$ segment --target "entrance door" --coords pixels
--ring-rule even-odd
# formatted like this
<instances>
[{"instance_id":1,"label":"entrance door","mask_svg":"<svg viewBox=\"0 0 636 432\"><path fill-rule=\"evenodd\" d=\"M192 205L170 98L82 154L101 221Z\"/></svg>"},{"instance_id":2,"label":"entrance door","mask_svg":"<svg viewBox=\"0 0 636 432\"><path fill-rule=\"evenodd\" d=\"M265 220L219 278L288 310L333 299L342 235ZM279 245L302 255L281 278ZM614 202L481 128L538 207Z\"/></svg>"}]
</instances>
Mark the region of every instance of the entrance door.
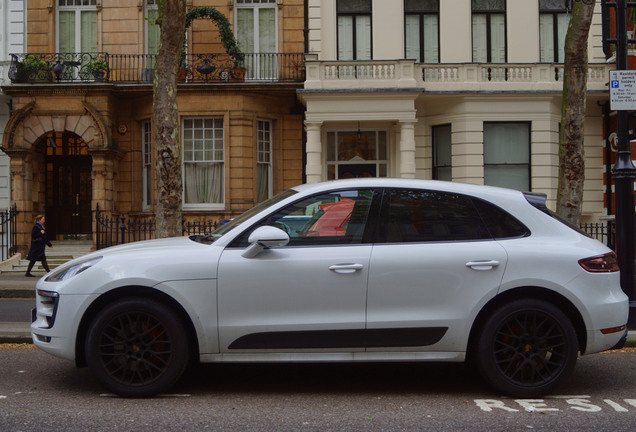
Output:
<instances>
[{"instance_id":1,"label":"entrance door","mask_svg":"<svg viewBox=\"0 0 636 432\"><path fill-rule=\"evenodd\" d=\"M77 136L71 134L51 133L51 139L47 139L47 201L46 212L48 236L52 239L77 239L90 236L92 232L92 213L91 209L92 193L92 181L91 177L92 165L92 159L87 153L86 144ZM56 143L55 147L51 143Z\"/></svg>"}]
</instances>

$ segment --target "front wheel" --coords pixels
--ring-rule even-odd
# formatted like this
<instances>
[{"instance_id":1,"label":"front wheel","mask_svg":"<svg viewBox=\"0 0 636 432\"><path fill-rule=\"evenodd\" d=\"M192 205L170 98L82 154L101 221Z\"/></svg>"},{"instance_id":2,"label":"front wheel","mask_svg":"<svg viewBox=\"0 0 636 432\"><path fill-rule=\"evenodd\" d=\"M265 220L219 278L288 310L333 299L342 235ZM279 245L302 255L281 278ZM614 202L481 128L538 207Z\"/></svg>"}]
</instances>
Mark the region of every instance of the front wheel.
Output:
<instances>
[{"instance_id":1,"label":"front wheel","mask_svg":"<svg viewBox=\"0 0 636 432\"><path fill-rule=\"evenodd\" d=\"M86 338L86 360L91 371L106 388L119 395L127 397L146 397L162 392L174 385L184 372L189 360L189 350L187 333L184 325L176 314L169 307L156 301L145 298L129 298L114 302L104 308L91 323Z\"/></svg>"},{"instance_id":2,"label":"front wheel","mask_svg":"<svg viewBox=\"0 0 636 432\"><path fill-rule=\"evenodd\" d=\"M578 355L578 341L573 325L562 311L548 302L534 299L521 299L502 306L487 319L478 337L476 360L481 373L496 389L515 397L539 397L548 392L565 379L573 371Z\"/></svg>"}]
</instances>

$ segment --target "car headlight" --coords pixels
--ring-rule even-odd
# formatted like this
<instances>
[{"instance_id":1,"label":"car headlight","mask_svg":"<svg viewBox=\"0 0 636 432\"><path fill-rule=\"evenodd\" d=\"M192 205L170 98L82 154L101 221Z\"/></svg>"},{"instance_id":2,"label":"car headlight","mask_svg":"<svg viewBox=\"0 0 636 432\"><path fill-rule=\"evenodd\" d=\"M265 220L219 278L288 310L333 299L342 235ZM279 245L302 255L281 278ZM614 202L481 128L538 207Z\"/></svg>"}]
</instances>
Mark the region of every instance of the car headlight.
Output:
<instances>
[{"instance_id":1,"label":"car headlight","mask_svg":"<svg viewBox=\"0 0 636 432\"><path fill-rule=\"evenodd\" d=\"M64 268L55 271L44 280L50 282L56 282L65 280L69 279L82 272L88 269L99 262L102 258L102 256L92 258L77 262L69 267Z\"/></svg>"}]
</instances>

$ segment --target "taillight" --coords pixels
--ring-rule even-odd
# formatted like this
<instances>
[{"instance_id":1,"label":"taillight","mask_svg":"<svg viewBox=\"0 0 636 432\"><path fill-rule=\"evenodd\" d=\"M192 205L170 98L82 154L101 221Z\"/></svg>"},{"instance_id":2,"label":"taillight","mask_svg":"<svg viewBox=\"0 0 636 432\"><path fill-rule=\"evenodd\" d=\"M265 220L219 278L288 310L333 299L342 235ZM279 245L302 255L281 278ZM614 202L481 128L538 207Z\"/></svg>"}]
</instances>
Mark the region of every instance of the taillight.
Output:
<instances>
[{"instance_id":1,"label":"taillight","mask_svg":"<svg viewBox=\"0 0 636 432\"><path fill-rule=\"evenodd\" d=\"M587 258L579 260L579 264L580 264L582 268L589 272L595 273L614 272L619 271L619 268L616 255L613 251L605 254L597 256Z\"/></svg>"}]
</instances>

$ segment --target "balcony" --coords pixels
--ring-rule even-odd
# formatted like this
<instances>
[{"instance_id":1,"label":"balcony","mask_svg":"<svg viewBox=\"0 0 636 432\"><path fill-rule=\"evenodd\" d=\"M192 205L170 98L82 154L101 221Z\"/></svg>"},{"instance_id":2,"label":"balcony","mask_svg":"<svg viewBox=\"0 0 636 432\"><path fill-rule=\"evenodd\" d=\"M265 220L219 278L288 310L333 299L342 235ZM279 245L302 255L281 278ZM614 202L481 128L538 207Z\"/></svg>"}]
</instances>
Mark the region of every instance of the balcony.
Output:
<instances>
[{"instance_id":1,"label":"balcony","mask_svg":"<svg viewBox=\"0 0 636 432\"><path fill-rule=\"evenodd\" d=\"M11 54L11 61L8 76L12 83L78 83L105 82L128 84L152 84L156 55L93 53L30 53L28 54ZM262 54L246 53L244 61L239 65L234 64L231 57L225 53L184 54L177 81L191 83L256 82L303 82L305 78L304 59L303 54L272 53Z\"/></svg>"},{"instance_id":2,"label":"balcony","mask_svg":"<svg viewBox=\"0 0 636 432\"><path fill-rule=\"evenodd\" d=\"M317 56L309 53L306 57L307 77L305 83L305 90L333 90L421 88L426 92L510 92L514 91L533 92L561 92L563 87L563 64L489 64L467 63L443 64L420 64L410 60L325 61L317 60ZM608 91L609 71L615 65L601 64L589 64L587 81L588 91Z\"/></svg>"}]
</instances>

